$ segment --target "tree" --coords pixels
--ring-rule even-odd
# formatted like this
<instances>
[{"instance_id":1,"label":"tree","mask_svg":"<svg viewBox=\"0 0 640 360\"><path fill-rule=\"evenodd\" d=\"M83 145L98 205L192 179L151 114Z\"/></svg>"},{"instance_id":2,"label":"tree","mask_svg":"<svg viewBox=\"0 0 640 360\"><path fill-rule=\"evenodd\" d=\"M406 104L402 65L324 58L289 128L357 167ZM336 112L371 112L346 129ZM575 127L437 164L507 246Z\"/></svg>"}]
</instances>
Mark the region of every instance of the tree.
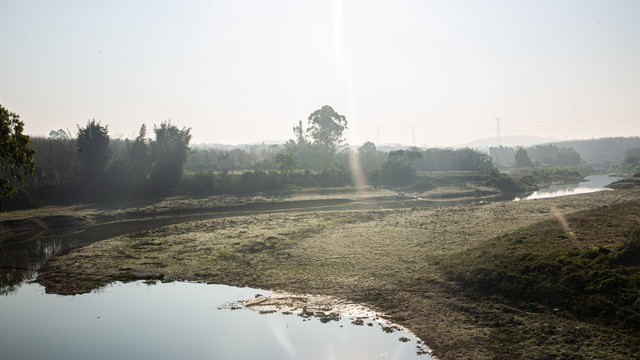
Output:
<instances>
[{"instance_id":1,"label":"tree","mask_svg":"<svg viewBox=\"0 0 640 360\"><path fill-rule=\"evenodd\" d=\"M389 152L388 157L390 159L403 161L409 164L424 157L417 147L416 149L402 150L398 150Z\"/></svg>"},{"instance_id":2,"label":"tree","mask_svg":"<svg viewBox=\"0 0 640 360\"><path fill-rule=\"evenodd\" d=\"M295 126L293 129L294 134L296 138L297 144L300 145L306 142L306 138L302 127L302 121L300 121L298 126Z\"/></svg>"},{"instance_id":3,"label":"tree","mask_svg":"<svg viewBox=\"0 0 640 360\"><path fill-rule=\"evenodd\" d=\"M58 130L51 130L49 134L49 137L53 139L67 140L71 138L70 134L65 131L66 130L60 129Z\"/></svg>"},{"instance_id":4,"label":"tree","mask_svg":"<svg viewBox=\"0 0 640 360\"><path fill-rule=\"evenodd\" d=\"M24 123L19 120L19 115L10 112L0 104L0 164L2 168L0 175L0 200L12 198L16 192L15 181L17 181L21 186L24 185L24 176L28 174L33 174L35 166L33 159L35 151L30 148L30 137L23 134Z\"/></svg>"},{"instance_id":5,"label":"tree","mask_svg":"<svg viewBox=\"0 0 640 360\"><path fill-rule=\"evenodd\" d=\"M534 165L533 164L530 159L526 150L522 148L519 148L516 153L515 156L515 166L518 168L527 167L531 167Z\"/></svg>"},{"instance_id":6,"label":"tree","mask_svg":"<svg viewBox=\"0 0 640 360\"><path fill-rule=\"evenodd\" d=\"M416 170L405 161L399 158L389 156L388 160L382 165L381 174L382 172L382 179L385 184L399 186L409 185L414 183L416 178Z\"/></svg>"},{"instance_id":7,"label":"tree","mask_svg":"<svg viewBox=\"0 0 640 360\"><path fill-rule=\"evenodd\" d=\"M313 112L308 118L309 124L307 132L313 140L314 144L321 146L324 152L332 156L338 147L344 143L343 133L346 128L347 130L347 122L346 117L337 113L331 106L325 105L320 109Z\"/></svg>"},{"instance_id":8,"label":"tree","mask_svg":"<svg viewBox=\"0 0 640 360\"><path fill-rule=\"evenodd\" d=\"M289 153L280 153L276 155L275 162L283 176L286 183L288 173L290 170L294 170L298 167L299 163L299 158L295 154Z\"/></svg>"},{"instance_id":9,"label":"tree","mask_svg":"<svg viewBox=\"0 0 640 360\"><path fill-rule=\"evenodd\" d=\"M150 179L157 190L161 191L166 191L170 190L176 186L183 174L184 168L189 152L189 143L192 137L190 133L191 128L187 128L179 129L169 122L162 122L159 127L154 126L154 130L156 139L150 145L150 149L152 161Z\"/></svg>"},{"instance_id":10,"label":"tree","mask_svg":"<svg viewBox=\"0 0 640 360\"><path fill-rule=\"evenodd\" d=\"M128 148L128 160L131 173L137 185L141 185L147 180L151 163L150 151L149 146L149 142L146 138L146 125L142 124L138 137L132 142L130 144Z\"/></svg>"},{"instance_id":11,"label":"tree","mask_svg":"<svg viewBox=\"0 0 640 360\"><path fill-rule=\"evenodd\" d=\"M103 126L94 119L88 121L86 126L82 128L78 125L78 137L76 142L78 147L79 152L78 157L81 174L84 178L83 180L87 180L91 181L103 179L112 157L112 150L110 144L110 139L108 133L108 126Z\"/></svg>"}]
</instances>

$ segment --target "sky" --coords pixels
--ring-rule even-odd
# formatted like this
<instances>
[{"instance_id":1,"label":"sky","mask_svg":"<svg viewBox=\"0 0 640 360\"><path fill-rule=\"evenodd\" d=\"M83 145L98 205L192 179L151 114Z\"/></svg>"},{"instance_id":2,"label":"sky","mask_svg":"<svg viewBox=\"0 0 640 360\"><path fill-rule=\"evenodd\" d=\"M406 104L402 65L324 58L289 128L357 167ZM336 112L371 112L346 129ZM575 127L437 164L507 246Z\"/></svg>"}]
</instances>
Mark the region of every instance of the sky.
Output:
<instances>
[{"instance_id":1,"label":"sky","mask_svg":"<svg viewBox=\"0 0 640 360\"><path fill-rule=\"evenodd\" d=\"M143 123L150 129L164 121L192 129L193 143L240 144L294 139L292 128L302 120L306 129L309 114L328 104L348 119L347 141L353 145L369 141L424 146L449 146L496 136L496 118L500 118L500 135L527 135L564 140L640 135L640 0L427 1L423 0L367 1L363 0L177 1L66 1L0 0L0 105L20 115L27 134L45 136L53 129L68 129L74 133L91 118L107 126L111 137L135 138Z\"/></svg>"}]
</instances>

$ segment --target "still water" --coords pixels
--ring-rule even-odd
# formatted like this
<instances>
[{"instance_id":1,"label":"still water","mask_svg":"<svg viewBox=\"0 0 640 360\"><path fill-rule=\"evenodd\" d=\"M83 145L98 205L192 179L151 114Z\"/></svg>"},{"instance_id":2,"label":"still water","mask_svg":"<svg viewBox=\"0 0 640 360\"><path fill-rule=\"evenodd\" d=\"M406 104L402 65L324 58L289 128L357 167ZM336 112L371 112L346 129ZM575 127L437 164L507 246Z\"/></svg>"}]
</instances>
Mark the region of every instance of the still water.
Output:
<instances>
[{"instance_id":1,"label":"still water","mask_svg":"<svg viewBox=\"0 0 640 360\"><path fill-rule=\"evenodd\" d=\"M602 174L596 175L587 176L583 182L574 184L552 185L547 188L541 189L525 197L519 197L515 199L516 201L523 200L529 200L553 197L587 193L611 190L611 189L604 187L622 178L620 177L612 176L609 174Z\"/></svg>"},{"instance_id":2,"label":"still water","mask_svg":"<svg viewBox=\"0 0 640 360\"><path fill-rule=\"evenodd\" d=\"M294 314L271 313L265 314L245 308L235 310L225 304L269 292L247 288L179 282L150 285L141 282L115 283L96 292L74 296L47 295L42 286L25 282L9 294L0 296L0 359L139 359L144 358L165 359L432 359L428 354L419 355L417 339L405 332L384 333L381 324L366 318L362 326L352 324L353 318L342 317L339 321L322 322L316 318L305 319ZM410 339L407 343L399 340L403 337Z\"/></svg>"}]
</instances>

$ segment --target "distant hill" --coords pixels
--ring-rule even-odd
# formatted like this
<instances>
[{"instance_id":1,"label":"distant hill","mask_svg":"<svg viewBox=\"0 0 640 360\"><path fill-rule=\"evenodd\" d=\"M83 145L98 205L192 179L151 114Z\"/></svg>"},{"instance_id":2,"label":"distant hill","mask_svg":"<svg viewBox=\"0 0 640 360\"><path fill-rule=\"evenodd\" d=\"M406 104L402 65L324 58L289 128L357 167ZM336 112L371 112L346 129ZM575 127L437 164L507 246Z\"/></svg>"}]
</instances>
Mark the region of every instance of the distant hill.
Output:
<instances>
[{"instance_id":1,"label":"distant hill","mask_svg":"<svg viewBox=\"0 0 640 360\"><path fill-rule=\"evenodd\" d=\"M524 135L514 135L512 136L501 136L501 145L507 147L519 147L517 146L528 147L540 144L553 142L558 140L557 139L532 136ZM485 138L462 144L453 147L456 148L461 148L465 147L474 148L485 148L492 147L496 146L495 138Z\"/></svg>"},{"instance_id":2,"label":"distant hill","mask_svg":"<svg viewBox=\"0 0 640 360\"><path fill-rule=\"evenodd\" d=\"M616 163L620 163L624 160L626 151L630 149L640 147L640 137L611 137L606 138L583 140L574 140L555 142L552 144L562 147L572 148L578 152L583 160L593 166L595 165L602 168Z\"/></svg>"}]
</instances>

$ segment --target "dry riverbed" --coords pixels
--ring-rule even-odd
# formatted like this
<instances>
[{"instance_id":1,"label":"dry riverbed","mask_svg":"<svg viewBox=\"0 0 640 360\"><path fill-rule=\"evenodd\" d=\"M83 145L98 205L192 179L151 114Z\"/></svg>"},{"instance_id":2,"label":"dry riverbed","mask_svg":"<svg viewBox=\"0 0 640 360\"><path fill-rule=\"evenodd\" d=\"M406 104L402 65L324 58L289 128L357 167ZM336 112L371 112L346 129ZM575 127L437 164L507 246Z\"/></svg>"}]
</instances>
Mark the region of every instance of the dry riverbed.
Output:
<instances>
[{"instance_id":1,"label":"dry riverbed","mask_svg":"<svg viewBox=\"0 0 640 360\"><path fill-rule=\"evenodd\" d=\"M439 359L492 359L499 339L492 338L492 330L503 322L518 320L541 328L550 323L569 329L591 325L558 318L551 313L537 309L526 311L488 299L471 299L453 283L449 282L437 268L438 260L492 238L544 220L561 219L562 215L624 201L640 200L640 193L630 190L620 190L531 201L477 202L464 205L426 206L417 199L401 200L405 207L394 209L341 210L337 208L293 209L280 212L253 213L184 222L134 234L124 235L98 242L53 258L45 266L38 279L51 292L66 294L87 292L115 280L154 279L190 280L284 291L300 294L323 295L351 303L363 304L380 312L388 319L408 328L422 339ZM598 354L597 347L612 345L594 343L594 354Z\"/></svg>"}]
</instances>

